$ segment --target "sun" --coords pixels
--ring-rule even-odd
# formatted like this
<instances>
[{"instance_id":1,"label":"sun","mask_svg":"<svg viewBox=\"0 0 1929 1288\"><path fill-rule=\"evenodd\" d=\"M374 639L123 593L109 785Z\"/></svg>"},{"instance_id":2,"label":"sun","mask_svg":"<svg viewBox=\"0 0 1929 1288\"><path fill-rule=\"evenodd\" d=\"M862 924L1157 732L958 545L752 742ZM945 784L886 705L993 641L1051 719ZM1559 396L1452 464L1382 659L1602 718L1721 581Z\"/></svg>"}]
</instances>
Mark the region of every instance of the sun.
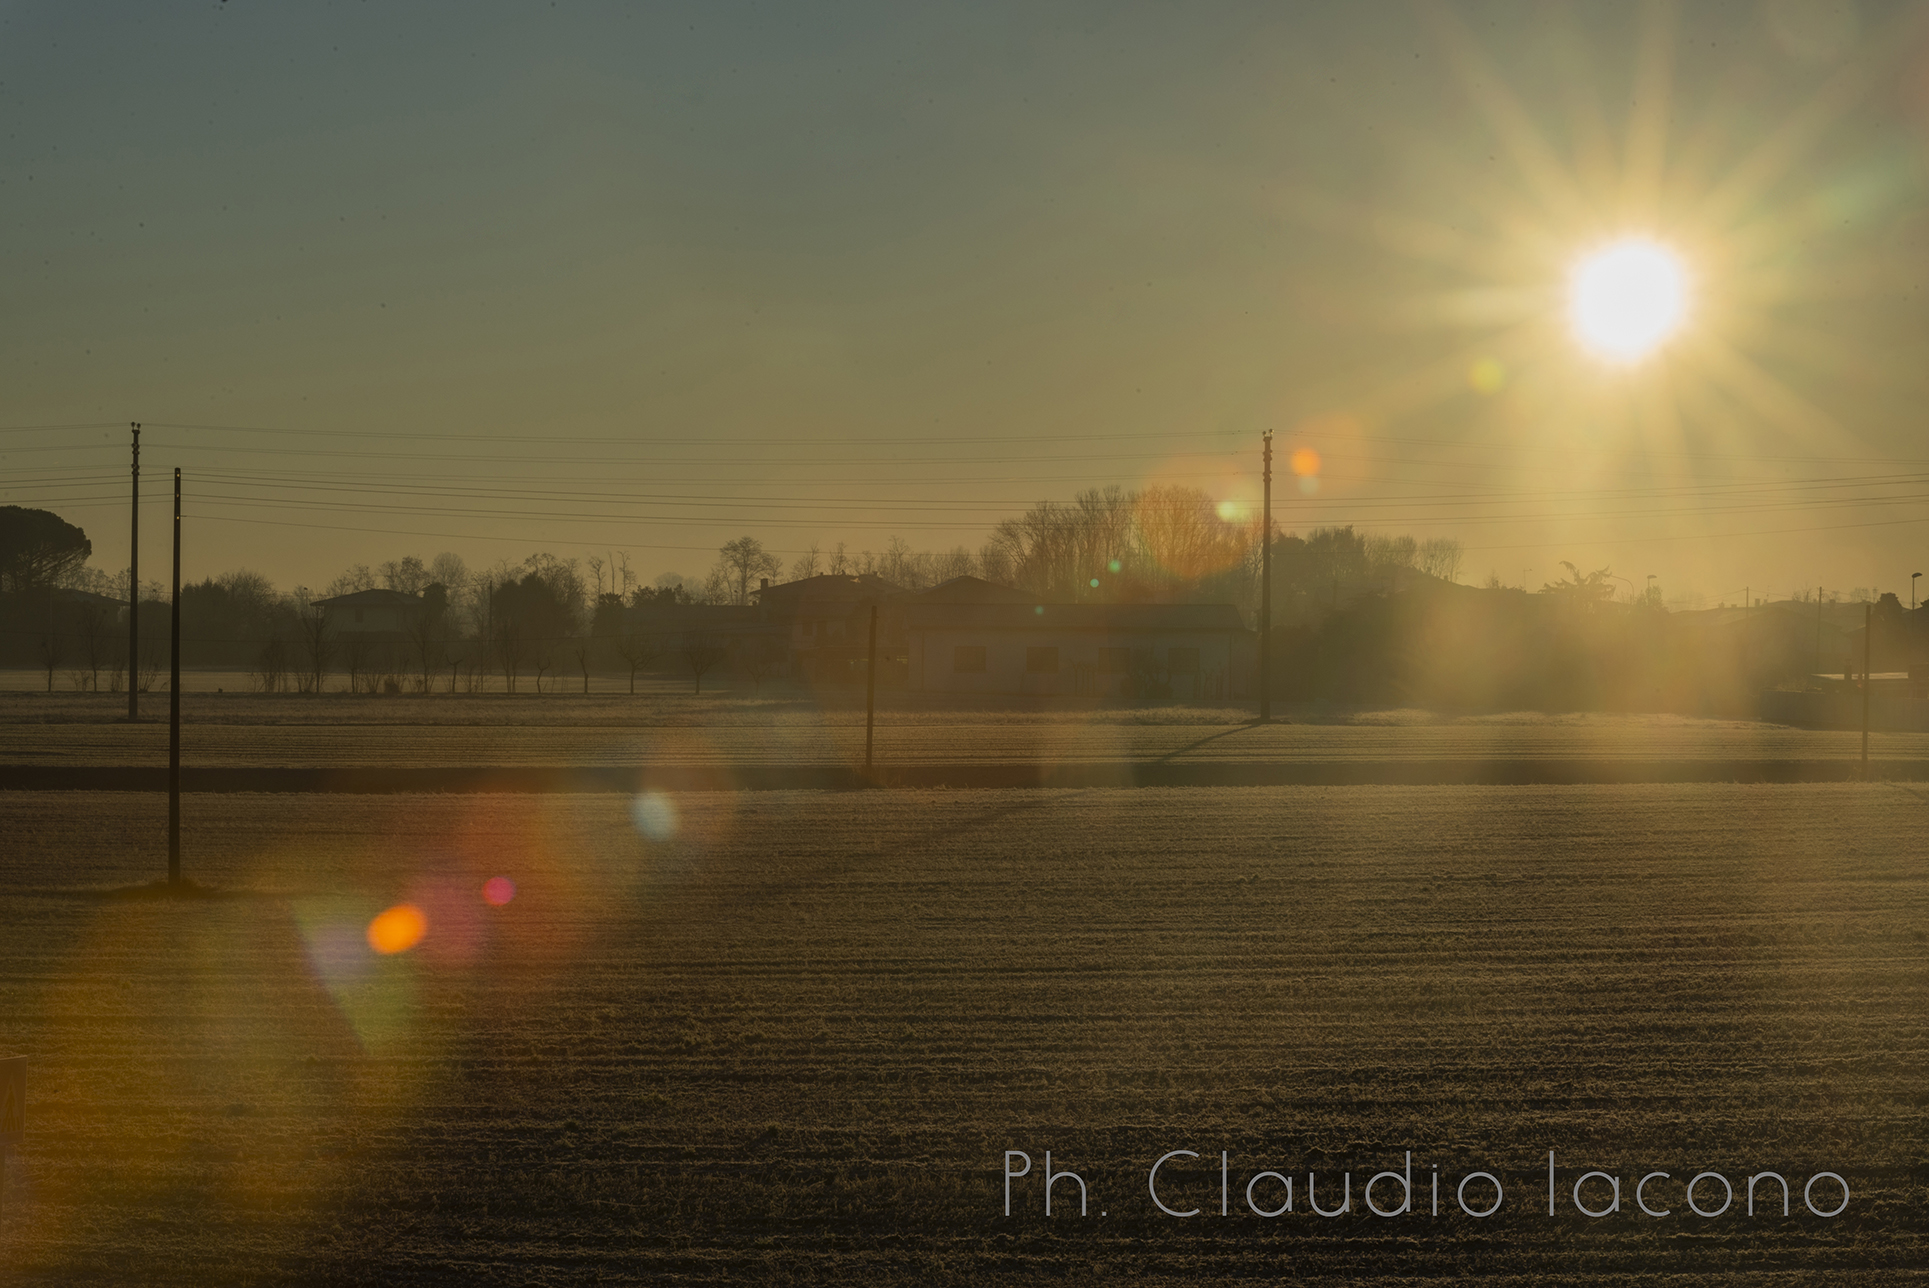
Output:
<instances>
[{"instance_id":1,"label":"sun","mask_svg":"<svg viewBox=\"0 0 1929 1288\"><path fill-rule=\"evenodd\" d=\"M1634 364L1651 355L1678 332L1686 318L1689 304L1688 276L1680 257L1667 247L1647 238L1626 238L1591 251L1575 263L1569 279L1569 319L1577 340L1597 357L1615 364Z\"/></svg>"}]
</instances>

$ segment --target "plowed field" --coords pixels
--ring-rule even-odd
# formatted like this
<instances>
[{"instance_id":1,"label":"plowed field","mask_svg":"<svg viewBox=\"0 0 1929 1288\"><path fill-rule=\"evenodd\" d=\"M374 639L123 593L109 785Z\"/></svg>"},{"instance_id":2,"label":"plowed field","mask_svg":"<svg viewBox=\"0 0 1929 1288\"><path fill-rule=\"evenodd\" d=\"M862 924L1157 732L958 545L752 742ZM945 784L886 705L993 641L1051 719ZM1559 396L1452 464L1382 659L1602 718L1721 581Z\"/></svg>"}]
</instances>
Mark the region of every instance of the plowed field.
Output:
<instances>
[{"instance_id":1,"label":"plowed field","mask_svg":"<svg viewBox=\"0 0 1929 1288\"><path fill-rule=\"evenodd\" d=\"M1305 1280L1887 1284L1928 1281L1929 795L1904 785L709 792L632 801L619 796L189 796L187 869L208 897L164 901L135 889L163 869L161 796L0 792L0 1054L30 1054L27 1147L13 1158L0 1240L5 1282L943 1282ZM404 900L424 910L428 931L412 949L383 957L364 938L370 917ZM1384 1218L1365 1211L1360 1187L1412 1153L1416 1213ZM1268 1220L1246 1210L1245 1183L1265 1169L1297 1177L1294 1211ZM1620 1180L1623 1210L1595 1220L1576 1212L1567 1191L1590 1168ZM1681 1184L1706 1170L1737 1185L1736 1203L1714 1218L1688 1211ZM1853 1197L1832 1220L1806 1211L1801 1187L1820 1170L1846 1177ZM1463 1215L1453 1188L1473 1170L1494 1174L1505 1196L1492 1218ZM1792 1215L1760 1193L1749 1217L1739 1188L1762 1170L1794 1181ZM1003 1215L1006 1150L1034 1160ZM1090 1192L1062 1179L1044 1216L1045 1151ZM1146 1190L1152 1162L1179 1149L1161 1173L1162 1215ZM497 874L517 884L500 907L479 892ZM1548 1150L1560 1169L1556 1216L1546 1210Z\"/></svg>"}]
</instances>

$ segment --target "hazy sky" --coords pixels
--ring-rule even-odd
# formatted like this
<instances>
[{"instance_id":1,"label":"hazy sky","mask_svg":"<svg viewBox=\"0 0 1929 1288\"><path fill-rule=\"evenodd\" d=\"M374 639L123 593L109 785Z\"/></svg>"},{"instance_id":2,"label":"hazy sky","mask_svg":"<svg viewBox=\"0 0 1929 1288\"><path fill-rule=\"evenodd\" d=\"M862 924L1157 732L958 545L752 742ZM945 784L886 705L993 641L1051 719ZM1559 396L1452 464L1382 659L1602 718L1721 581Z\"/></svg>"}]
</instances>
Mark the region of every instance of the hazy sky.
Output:
<instances>
[{"instance_id":1,"label":"hazy sky","mask_svg":"<svg viewBox=\"0 0 1929 1288\"><path fill-rule=\"evenodd\" d=\"M1466 580L1545 581L1562 558L1718 599L1818 584L1899 589L1929 562L1929 401L1929 53L1922 7L1874 3L1291 5L259 4L0 4L0 502L48 506L88 529L102 567L125 565L126 421L144 421L144 573L164 572L167 471L188 471L191 577L248 565L284 584L322 584L348 564L454 549L472 563L626 549L639 573L702 572L723 540L752 533L790 558L807 545L977 547L994 520L1101 483L1188 482L1234 502L1256 499L1259 433L1322 454L1317 489L1282 478L1275 517L1288 530L1335 522L1463 540ZM1632 232L1678 247L1692 279L1688 327L1657 359L1608 368L1572 342L1563 303L1571 262L1587 248Z\"/></svg>"}]
</instances>

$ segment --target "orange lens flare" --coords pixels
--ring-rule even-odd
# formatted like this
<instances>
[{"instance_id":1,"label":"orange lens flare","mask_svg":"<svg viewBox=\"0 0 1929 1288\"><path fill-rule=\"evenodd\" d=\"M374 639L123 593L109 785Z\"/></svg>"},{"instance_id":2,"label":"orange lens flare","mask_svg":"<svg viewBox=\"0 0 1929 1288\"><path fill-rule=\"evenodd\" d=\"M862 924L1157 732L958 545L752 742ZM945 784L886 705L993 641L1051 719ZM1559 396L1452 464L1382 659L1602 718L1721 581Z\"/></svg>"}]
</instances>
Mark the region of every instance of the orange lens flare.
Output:
<instances>
[{"instance_id":1,"label":"orange lens flare","mask_svg":"<svg viewBox=\"0 0 1929 1288\"><path fill-rule=\"evenodd\" d=\"M387 955L404 952L416 946L422 940L427 928L427 919L420 908L411 904L398 904L377 915L370 923L367 932L368 943L376 952Z\"/></svg>"},{"instance_id":2,"label":"orange lens flare","mask_svg":"<svg viewBox=\"0 0 1929 1288\"><path fill-rule=\"evenodd\" d=\"M1311 448L1299 448L1290 455L1290 468L1295 475L1303 478L1317 476L1320 471L1321 461L1318 453Z\"/></svg>"}]
</instances>

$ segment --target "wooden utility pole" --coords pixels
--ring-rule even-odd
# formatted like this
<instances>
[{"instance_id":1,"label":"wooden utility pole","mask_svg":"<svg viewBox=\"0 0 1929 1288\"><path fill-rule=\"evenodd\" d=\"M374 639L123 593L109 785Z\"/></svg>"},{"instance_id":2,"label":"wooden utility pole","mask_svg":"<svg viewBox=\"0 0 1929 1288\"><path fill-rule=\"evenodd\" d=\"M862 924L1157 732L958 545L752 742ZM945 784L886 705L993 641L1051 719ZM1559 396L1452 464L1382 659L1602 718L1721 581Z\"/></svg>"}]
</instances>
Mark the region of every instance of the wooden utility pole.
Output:
<instances>
[{"instance_id":1,"label":"wooden utility pole","mask_svg":"<svg viewBox=\"0 0 1929 1288\"><path fill-rule=\"evenodd\" d=\"M139 423L132 423L132 483L129 584L129 632L126 676L128 687L128 721L138 720L138 604L139 590L138 567L139 469Z\"/></svg>"},{"instance_id":2,"label":"wooden utility pole","mask_svg":"<svg viewBox=\"0 0 1929 1288\"><path fill-rule=\"evenodd\" d=\"M180 827L181 697L180 643L181 635L181 470L177 467L174 471L173 563L170 633L170 705L168 851L168 880L171 887L181 884Z\"/></svg>"},{"instance_id":3,"label":"wooden utility pole","mask_svg":"<svg viewBox=\"0 0 1929 1288\"><path fill-rule=\"evenodd\" d=\"M1748 671L1752 651L1749 627L1752 592L1752 587L1745 587L1744 593L1742 638L1742 678L1745 685L1749 684Z\"/></svg>"},{"instance_id":4,"label":"wooden utility pole","mask_svg":"<svg viewBox=\"0 0 1929 1288\"><path fill-rule=\"evenodd\" d=\"M1865 602L1865 651L1863 675L1861 760L1862 774L1866 778L1868 771L1870 716L1870 693L1872 686L1872 665L1873 605Z\"/></svg>"},{"instance_id":5,"label":"wooden utility pole","mask_svg":"<svg viewBox=\"0 0 1929 1288\"><path fill-rule=\"evenodd\" d=\"M869 779L873 766L873 749L875 694L875 683L877 667L877 642L878 608L874 603L870 608L867 670L866 677L867 696L865 774Z\"/></svg>"},{"instance_id":6,"label":"wooden utility pole","mask_svg":"<svg viewBox=\"0 0 1929 1288\"><path fill-rule=\"evenodd\" d=\"M1259 629L1259 722L1269 722L1271 717L1270 688L1270 621L1272 584L1271 497L1273 433L1270 429L1264 434L1263 465L1262 548L1262 575Z\"/></svg>"},{"instance_id":7,"label":"wooden utility pole","mask_svg":"<svg viewBox=\"0 0 1929 1288\"><path fill-rule=\"evenodd\" d=\"M1818 594L1817 598L1818 612L1816 637L1814 674L1820 677L1820 653L1823 631L1823 597L1825 588L1818 586Z\"/></svg>"}]
</instances>

